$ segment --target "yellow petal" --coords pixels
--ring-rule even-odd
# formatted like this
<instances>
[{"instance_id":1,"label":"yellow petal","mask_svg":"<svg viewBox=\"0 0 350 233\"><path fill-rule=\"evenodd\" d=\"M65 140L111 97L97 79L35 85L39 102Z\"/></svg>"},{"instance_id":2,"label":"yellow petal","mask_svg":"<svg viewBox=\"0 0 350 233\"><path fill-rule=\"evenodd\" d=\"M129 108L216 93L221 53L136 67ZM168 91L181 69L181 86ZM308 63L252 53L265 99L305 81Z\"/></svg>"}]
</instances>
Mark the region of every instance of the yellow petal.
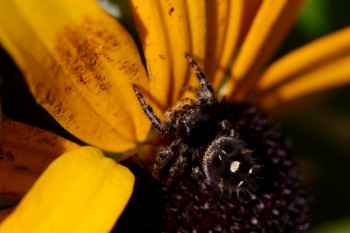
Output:
<instances>
[{"instance_id":1,"label":"yellow petal","mask_svg":"<svg viewBox=\"0 0 350 233\"><path fill-rule=\"evenodd\" d=\"M227 31L227 27L229 22L230 13L234 13L230 9L232 2L228 0L214 0L210 1L207 1L207 24L208 36L206 60L205 67L206 73L210 80L215 80L215 74L218 69L224 69L224 67L220 67L220 60L224 46ZM219 83L215 82L214 88L218 88L217 87ZM235 41L231 42L235 44Z\"/></svg>"},{"instance_id":2,"label":"yellow petal","mask_svg":"<svg viewBox=\"0 0 350 233\"><path fill-rule=\"evenodd\" d=\"M343 57L350 55L350 26L344 29L317 40L294 51L286 55L275 62L267 69L259 80L257 92L268 92L273 89L275 89L282 85L286 85L289 81L293 81L298 77L312 70L318 69L324 65Z\"/></svg>"},{"instance_id":3,"label":"yellow petal","mask_svg":"<svg viewBox=\"0 0 350 233\"><path fill-rule=\"evenodd\" d=\"M193 58L195 58L199 65L204 69L204 65L206 57L207 43L207 14L206 16L207 9L206 2L202 0L192 0L190 1L186 1L187 7L187 11L189 22L190 29L189 27L191 42L191 48L189 52ZM194 87L198 86L198 80L193 70L191 70L190 75L184 84Z\"/></svg>"},{"instance_id":4,"label":"yellow petal","mask_svg":"<svg viewBox=\"0 0 350 233\"><path fill-rule=\"evenodd\" d=\"M255 18L246 38L232 70L231 77L234 80L229 85L228 93L235 96L233 97L237 100L242 100L246 98L251 87L255 85L260 73L278 47L293 23L300 8L304 0L281 0L277 1L273 0L264 0ZM233 89L235 85L235 92Z\"/></svg>"},{"instance_id":5,"label":"yellow petal","mask_svg":"<svg viewBox=\"0 0 350 233\"><path fill-rule=\"evenodd\" d=\"M15 232L85 232L109 232L123 210L132 192L134 180L134 177L130 171L109 158L104 157L101 151L92 147L84 147L77 150L64 154L54 161L37 181L15 210L0 226L0 233Z\"/></svg>"},{"instance_id":6,"label":"yellow petal","mask_svg":"<svg viewBox=\"0 0 350 233\"><path fill-rule=\"evenodd\" d=\"M41 0L25 1L0 1L0 41L5 48L12 56L24 74L31 91L37 100L63 127L76 136L88 143L110 151L123 151L134 146L136 140L144 140L147 134L150 126L148 119L139 116L143 114L132 88L130 82L136 82L147 90L146 74L135 45L132 38L121 25L103 11L95 0L81 0L53 1Z\"/></svg>"},{"instance_id":7,"label":"yellow petal","mask_svg":"<svg viewBox=\"0 0 350 233\"><path fill-rule=\"evenodd\" d=\"M265 72L261 78L258 86L257 95L257 100L266 108L278 107L276 105L283 104L287 101L290 101L303 95L341 85L350 82L350 71L349 67L350 61L350 26L326 37L322 38L288 54L271 65Z\"/></svg>"},{"instance_id":8,"label":"yellow petal","mask_svg":"<svg viewBox=\"0 0 350 233\"><path fill-rule=\"evenodd\" d=\"M135 0L130 0L131 8L145 56L150 80L150 86L153 104L156 104L156 112L163 111L179 99L180 91L182 87L187 81L189 67L183 53L194 51L195 57L200 56L204 57L205 51L205 45L194 45L198 43L203 43L203 38L205 38L205 19L204 15L201 11L205 11L205 6L202 1L192 1L188 3L184 0L171 0L167 1L157 0L153 1ZM198 34L191 38L191 28ZM195 15L188 16L193 13ZM189 4L192 4L189 8Z\"/></svg>"},{"instance_id":9,"label":"yellow petal","mask_svg":"<svg viewBox=\"0 0 350 233\"><path fill-rule=\"evenodd\" d=\"M48 165L61 154L79 147L79 145L65 139L52 134L44 130L11 120L1 120L0 151L0 196L4 198L20 198L25 194Z\"/></svg>"},{"instance_id":10,"label":"yellow petal","mask_svg":"<svg viewBox=\"0 0 350 233\"><path fill-rule=\"evenodd\" d=\"M208 1L208 12L207 16L209 36L207 61L206 68L208 76L212 82L214 89L217 89L222 82L225 74L235 53L238 46L245 37L255 15L262 1L263 0L252 0L248 1L244 0L220 1Z\"/></svg>"}]
</instances>

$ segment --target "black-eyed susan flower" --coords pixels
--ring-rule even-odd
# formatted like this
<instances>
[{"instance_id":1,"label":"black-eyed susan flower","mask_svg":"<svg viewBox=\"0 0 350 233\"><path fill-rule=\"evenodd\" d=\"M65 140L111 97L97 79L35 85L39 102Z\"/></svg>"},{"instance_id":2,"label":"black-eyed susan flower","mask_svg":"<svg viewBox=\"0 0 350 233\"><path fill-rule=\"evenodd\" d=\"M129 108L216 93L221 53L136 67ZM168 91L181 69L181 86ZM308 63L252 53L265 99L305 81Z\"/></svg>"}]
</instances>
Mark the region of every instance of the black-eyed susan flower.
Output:
<instances>
[{"instance_id":1,"label":"black-eyed susan flower","mask_svg":"<svg viewBox=\"0 0 350 233\"><path fill-rule=\"evenodd\" d=\"M163 230L206 230L227 231L255 229L301 231L307 228L305 195L299 184L299 175L278 132L268 129L265 117L254 107L238 104L249 102L268 112L301 96L349 82L350 74L348 70L350 29L345 29L298 49L269 65L268 63L292 24L303 1L299 0L213 1L196 0L192 1L151 1L129 0L145 60L146 69L133 39L119 23L105 13L95 1L45 1L37 0L26 3L19 1L0 1L0 42L20 68L35 99L68 131L86 143L107 151L120 153L138 147L140 152L145 150L139 145L147 139L151 124L144 115L130 83L136 83L147 96L159 116L183 96L182 85L196 86L196 81L183 57L184 52L189 52L205 70L216 92L235 108L234 119L247 137L255 144L256 148L265 152L269 167L273 169L266 177L269 188L258 195L250 195L231 202L219 200L200 182L184 177L174 186L162 190L167 194L163 203L165 207L160 217L167 224L157 224ZM55 160L27 194L19 206L0 226L0 231L6 232L33 229L39 231L109 231L120 214L130 196L133 177L125 168L104 157L97 148L85 147L71 151L79 146L51 135L38 140L28 140L27 136L33 129L25 130L27 126L8 121L2 121L2 143L1 158L12 158L16 163L4 162L4 174L9 174L2 185L2 190L22 195L28 187L18 192L8 188L15 173L10 169L27 170L28 157L35 155L39 158L56 158L61 152L70 151ZM17 158L23 158L24 162L18 162ZM23 186L19 183L15 188Z\"/></svg>"}]
</instances>

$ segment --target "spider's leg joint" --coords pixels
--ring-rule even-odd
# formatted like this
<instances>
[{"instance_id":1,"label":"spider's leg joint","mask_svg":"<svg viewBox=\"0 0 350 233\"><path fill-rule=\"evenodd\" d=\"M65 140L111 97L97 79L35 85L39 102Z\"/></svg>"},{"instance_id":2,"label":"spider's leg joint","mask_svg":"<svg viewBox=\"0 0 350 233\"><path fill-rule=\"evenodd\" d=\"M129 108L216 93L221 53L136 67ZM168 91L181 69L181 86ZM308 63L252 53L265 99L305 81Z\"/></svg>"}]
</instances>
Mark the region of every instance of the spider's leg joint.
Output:
<instances>
[{"instance_id":1,"label":"spider's leg joint","mask_svg":"<svg viewBox=\"0 0 350 233\"><path fill-rule=\"evenodd\" d=\"M214 92L212 88L208 82L207 77L205 73L192 57L188 54L190 53L185 52L185 57L188 61L191 66L195 69L196 73L196 75L204 92L206 96L212 103L216 103L217 101Z\"/></svg>"},{"instance_id":2,"label":"spider's leg joint","mask_svg":"<svg viewBox=\"0 0 350 233\"><path fill-rule=\"evenodd\" d=\"M165 126L159 118L158 118L153 109L145 100L137 85L133 83L132 82L132 86L136 95L137 98L141 105L143 110L146 115L150 120L155 128L161 133L166 133L166 128Z\"/></svg>"}]
</instances>

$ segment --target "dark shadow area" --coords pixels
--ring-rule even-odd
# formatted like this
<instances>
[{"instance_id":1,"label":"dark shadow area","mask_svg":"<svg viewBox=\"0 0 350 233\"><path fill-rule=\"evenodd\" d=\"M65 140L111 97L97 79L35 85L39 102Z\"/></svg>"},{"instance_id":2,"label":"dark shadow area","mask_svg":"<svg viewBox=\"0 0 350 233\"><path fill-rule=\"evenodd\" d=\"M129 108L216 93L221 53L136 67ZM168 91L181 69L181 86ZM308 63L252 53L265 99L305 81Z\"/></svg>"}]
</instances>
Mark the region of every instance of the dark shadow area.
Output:
<instances>
[{"instance_id":1,"label":"dark shadow area","mask_svg":"<svg viewBox=\"0 0 350 233\"><path fill-rule=\"evenodd\" d=\"M322 223L343 218L349 215L350 209L350 181L349 169L350 159L350 110L349 106L350 100L350 85L339 88L323 93L322 103L315 102L312 106L305 106L288 114L278 120L282 122L285 135L289 135L293 144L293 147L300 160L303 165L303 171L307 187L312 201L311 214L313 225L322 224Z\"/></svg>"}]
</instances>

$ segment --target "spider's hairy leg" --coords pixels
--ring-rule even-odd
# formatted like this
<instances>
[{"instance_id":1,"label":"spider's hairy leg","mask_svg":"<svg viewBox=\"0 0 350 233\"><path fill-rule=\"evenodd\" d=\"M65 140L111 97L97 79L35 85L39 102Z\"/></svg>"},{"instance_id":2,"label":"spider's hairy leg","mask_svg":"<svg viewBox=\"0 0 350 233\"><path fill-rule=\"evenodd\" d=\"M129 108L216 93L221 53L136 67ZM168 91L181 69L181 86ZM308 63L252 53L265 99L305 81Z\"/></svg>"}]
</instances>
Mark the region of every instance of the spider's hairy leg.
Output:
<instances>
[{"instance_id":1,"label":"spider's hairy leg","mask_svg":"<svg viewBox=\"0 0 350 233\"><path fill-rule=\"evenodd\" d=\"M141 105L143 110L146 115L150 120L155 128L161 133L166 133L166 127L162 122L156 115L152 107L146 102L137 85L133 83L132 86L137 97L137 98Z\"/></svg>"},{"instance_id":2,"label":"spider's hairy leg","mask_svg":"<svg viewBox=\"0 0 350 233\"><path fill-rule=\"evenodd\" d=\"M185 54L185 58L187 59L189 63L196 71L196 75L204 92L206 96L211 102L216 103L217 101L213 90L211 86L209 85L206 74L204 72L201 68L187 52Z\"/></svg>"},{"instance_id":3,"label":"spider's hairy leg","mask_svg":"<svg viewBox=\"0 0 350 233\"><path fill-rule=\"evenodd\" d=\"M169 170L169 174L167 179L165 183L168 184L169 184L173 183L176 178L177 177L185 172L187 165L188 167L188 162L187 158L183 155L180 155L176 160L175 162Z\"/></svg>"},{"instance_id":4,"label":"spider's hairy leg","mask_svg":"<svg viewBox=\"0 0 350 233\"><path fill-rule=\"evenodd\" d=\"M158 180L164 175L164 171L166 171L170 166L171 168L172 164L176 161L176 158L178 150L178 146L175 142L175 145L170 145L170 146L166 148L158 154L157 153L155 164L154 162L153 170L152 174L154 178Z\"/></svg>"},{"instance_id":5,"label":"spider's hairy leg","mask_svg":"<svg viewBox=\"0 0 350 233\"><path fill-rule=\"evenodd\" d=\"M189 164L188 160L191 156L191 152L190 152L188 147L183 143L181 139L176 139L178 140L173 141L171 145L167 147L157 155L154 165L152 174L154 178L168 185L172 183L176 177L184 173Z\"/></svg>"},{"instance_id":6,"label":"spider's hairy leg","mask_svg":"<svg viewBox=\"0 0 350 233\"><path fill-rule=\"evenodd\" d=\"M207 179L201 170L199 166L195 166L193 167L192 168L192 176L195 180L203 182L207 185L210 185L210 180Z\"/></svg>"}]
</instances>

